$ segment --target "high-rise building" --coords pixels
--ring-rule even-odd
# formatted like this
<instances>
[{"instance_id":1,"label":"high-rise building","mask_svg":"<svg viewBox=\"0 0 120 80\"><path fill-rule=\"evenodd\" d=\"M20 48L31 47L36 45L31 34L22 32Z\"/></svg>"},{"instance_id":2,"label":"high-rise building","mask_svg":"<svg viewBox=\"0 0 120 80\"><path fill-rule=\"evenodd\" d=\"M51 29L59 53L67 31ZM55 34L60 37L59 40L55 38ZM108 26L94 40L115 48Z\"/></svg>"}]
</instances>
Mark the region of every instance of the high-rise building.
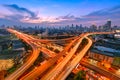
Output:
<instances>
[{"instance_id":1,"label":"high-rise building","mask_svg":"<svg viewBox=\"0 0 120 80\"><path fill-rule=\"evenodd\" d=\"M110 31L111 29L111 20L108 20L106 24L104 26L104 31Z\"/></svg>"},{"instance_id":2,"label":"high-rise building","mask_svg":"<svg viewBox=\"0 0 120 80\"><path fill-rule=\"evenodd\" d=\"M106 26L109 28L111 28L111 20L108 20Z\"/></svg>"},{"instance_id":3,"label":"high-rise building","mask_svg":"<svg viewBox=\"0 0 120 80\"><path fill-rule=\"evenodd\" d=\"M90 26L90 31L94 32L97 31L97 26L94 24Z\"/></svg>"},{"instance_id":4,"label":"high-rise building","mask_svg":"<svg viewBox=\"0 0 120 80\"><path fill-rule=\"evenodd\" d=\"M71 26L72 27L74 27L73 23Z\"/></svg>"}]
</instances>

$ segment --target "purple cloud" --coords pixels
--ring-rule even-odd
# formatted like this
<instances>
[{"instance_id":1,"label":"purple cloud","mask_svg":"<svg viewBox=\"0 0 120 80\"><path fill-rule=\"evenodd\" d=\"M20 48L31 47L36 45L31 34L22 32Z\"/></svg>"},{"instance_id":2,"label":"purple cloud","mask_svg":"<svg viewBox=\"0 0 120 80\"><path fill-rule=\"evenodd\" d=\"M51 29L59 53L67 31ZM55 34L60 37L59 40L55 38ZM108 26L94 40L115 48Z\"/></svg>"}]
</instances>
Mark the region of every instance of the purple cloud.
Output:
<instances>
[{"instance_id":1,"label":"purple cloud","mask_svg":"<svg viewBox=\"0 0 120 80\"><path fill-rule=\"evenodd\" d=\"M40 17L37 17L36 13L32 11L31 11L28 9L21 7L17 6L19 5L13 4L11 5L3 5L6 7L14 13L14 15L5 16L5 20L6 19L19 22L21 23L22 22L21 20L28 18L24 23L28 24L39 25L43 24L48 25L67 25L76 24L80 25L78 24L91 25L93 23L95 23L99 25L101 25L105 23L107 21L105 20L111 19L114 24L120 25L119 23L120 19L120 6L118 6L110 8L100 10L90 13L87 15L79 17L77 17L73 15L69 14L64 16L60 16L56 18L51 19L50 17L50 19L46 18L46 21L41 15L41 19ZM25 13L30 14L27 16L22 14ZM21 14L16 14L19 13ZM28 23L27 21L28 19ZM36 23L33 23L34 22Z\"/></svg>"},{"instance_id":2,"label":"purple cloud","mask_svg":"<svg viewBox=\"0 0 120 80\"><path fill-rule=\"evenodd\" d=\"M12 5L3 5L14 12L20 13L22 13L20 14L25 13L29 14L31 18L36 19L37 19L37 16L35 12L33 12L26 8L20 7L19 6L15 4L10 4Z\"/></svg>"}]
</instances>

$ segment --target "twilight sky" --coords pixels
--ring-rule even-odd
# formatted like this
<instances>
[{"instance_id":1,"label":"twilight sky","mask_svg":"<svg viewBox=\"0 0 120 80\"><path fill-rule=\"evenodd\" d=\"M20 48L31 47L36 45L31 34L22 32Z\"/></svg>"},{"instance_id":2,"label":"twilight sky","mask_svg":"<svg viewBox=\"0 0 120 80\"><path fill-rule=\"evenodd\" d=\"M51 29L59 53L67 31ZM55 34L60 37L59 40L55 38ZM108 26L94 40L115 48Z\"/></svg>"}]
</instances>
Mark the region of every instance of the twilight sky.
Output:
<instances>
[{"instance_id":1,"label":"twilight sky","mask_svg":"<svg viewBox=\"0 0 120 80\"><path fill-rule=\"evenodd\" d=\"M74 24L82 24L88 26L92 24L101 25L103 25L109 18L113 23L113 25L120 25L120 0L1 0L0 3L0 24L11 25L15 25L32 26L36 25L45 26L62 26Z\"/></svg>"}]
</instances>

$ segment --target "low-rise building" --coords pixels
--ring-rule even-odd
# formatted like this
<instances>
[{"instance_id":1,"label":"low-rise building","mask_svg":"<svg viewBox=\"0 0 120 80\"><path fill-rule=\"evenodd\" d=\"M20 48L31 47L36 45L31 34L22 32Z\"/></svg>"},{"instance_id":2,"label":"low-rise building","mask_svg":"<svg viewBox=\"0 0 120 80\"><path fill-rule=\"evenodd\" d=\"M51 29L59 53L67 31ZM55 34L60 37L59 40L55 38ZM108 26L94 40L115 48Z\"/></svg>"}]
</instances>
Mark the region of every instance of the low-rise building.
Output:
<instances>
[{"instance_id":1,"label":"low-rise building","mask_svg":"<svg viewBox=\"0 0 120 80\"><path fill-rule=\"evenodd\" d=\"M94 51L90 51L85 55L88 56L91 60L92 58L92 62L98 62L96 63L100 62L103 66L108 67L108 64L110 68L111 66L117 69L119 69L120 67L120 59L119 55L118 57L113 53L114 54L110 53L102 52L95 50Z\"/></svg>"}]
</instances>

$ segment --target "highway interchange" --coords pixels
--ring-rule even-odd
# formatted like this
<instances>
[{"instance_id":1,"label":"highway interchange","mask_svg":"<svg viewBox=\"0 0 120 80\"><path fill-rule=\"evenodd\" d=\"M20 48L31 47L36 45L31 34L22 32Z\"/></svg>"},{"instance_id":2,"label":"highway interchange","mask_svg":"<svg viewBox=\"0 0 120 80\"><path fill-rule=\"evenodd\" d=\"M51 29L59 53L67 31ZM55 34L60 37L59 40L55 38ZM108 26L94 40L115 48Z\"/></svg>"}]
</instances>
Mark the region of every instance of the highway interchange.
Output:
<instances>
[{"instance_id":1,"label":"highway interchange","mask_svg":"<svg viewBox=\"0 0 120 80\"><path fill-rule=\"evenodd\" d=\"M42 52L48 55L50 58L42 62L41 65L34 69L24 76L19 79L22 80L34 80L38 78L38 77L42 78L39 80L65 80L66 78L71 72L80 61L82 58L86 53L88 51L92 44L92 42L88 37L89 35L98 34L114 34L114 32L100 32L84 33L82 34L77 37L71 38L69 39L72 39L71 43L68 44L60 53L56 54L54 52L50 51L44 47L43 47L39 44L35 43L38 42L42 43L49 42L54 42L58 40L47 40L35 39L35 38L31 36L15 30L13 29L7 29L10 33L14 34L19 38L23 40L25 42L30 46L32 47L32 52L29 58L20 68L15 71L10 75L5 78L5 80L16 80L31 66L35 61L38 57L40 52ZM83 39L87 39L88 41L87 45L85 45L85 47L81 50L80 50L78 54L75 54L79 46L82 43ZM63 60L56 64L56 63L62 56L63 58ZM49 68L52 66L53 66L53 68ZM68 38L67 40L69 40ZM74 56L76 57L73 57Z\"/></svg>"}]
</instances>

